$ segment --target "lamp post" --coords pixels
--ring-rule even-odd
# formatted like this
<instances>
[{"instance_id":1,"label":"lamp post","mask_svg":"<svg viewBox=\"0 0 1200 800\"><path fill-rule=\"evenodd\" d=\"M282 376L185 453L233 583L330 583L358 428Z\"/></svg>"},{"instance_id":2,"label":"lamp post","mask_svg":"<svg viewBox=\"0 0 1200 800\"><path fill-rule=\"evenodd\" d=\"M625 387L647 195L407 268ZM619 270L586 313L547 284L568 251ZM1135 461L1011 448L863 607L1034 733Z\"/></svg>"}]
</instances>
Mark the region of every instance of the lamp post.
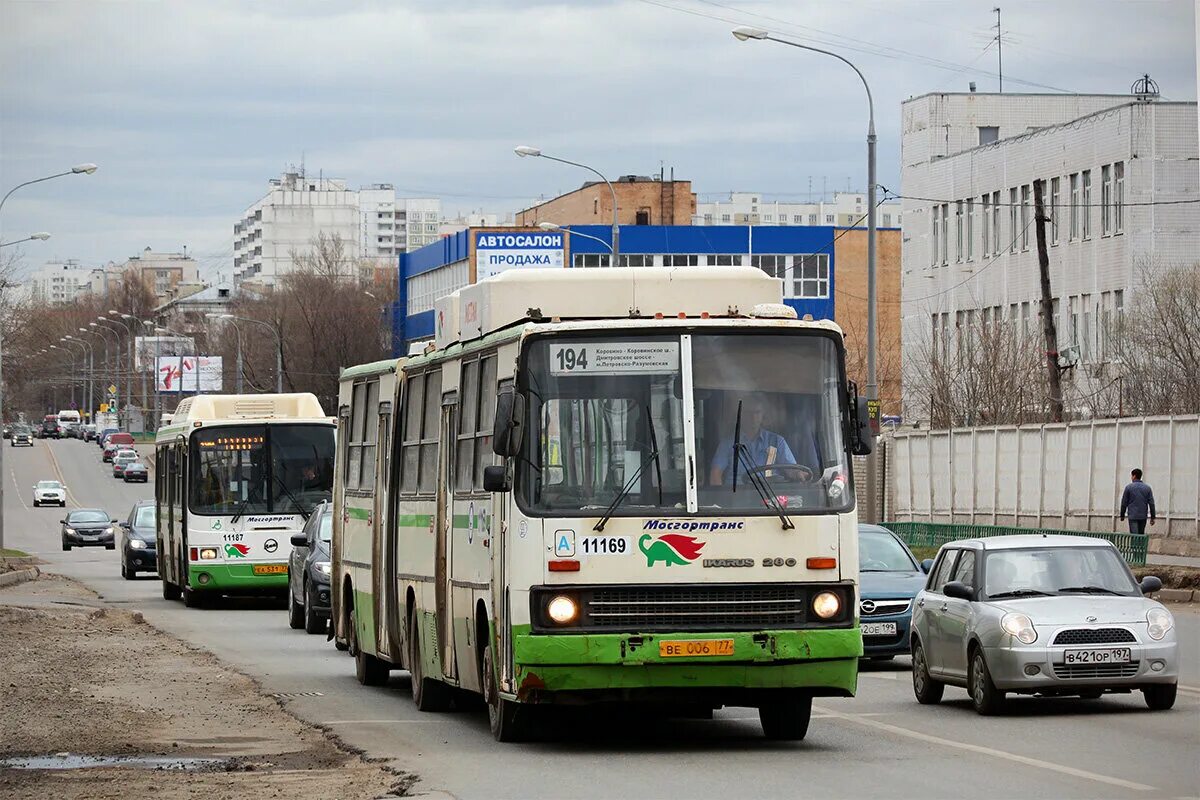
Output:
<instances>
[{"instance_id":1,"label":"lamp post","mask_svg":"<svg viewBox=\"0 0 1200 800\"><path fill-rule=\"evenodd\" d=\"M104 345L104 358L102 362L101 369L102 374L107 371L108 365L108 353L107 340L101 337ZM86 335L90 335L94 332L91 329L79 326L78 331ZM95 381L95 374L93 369L93 384ZM93 409L95 409L97 405L93 404ZM104 393L102 390L102 397ZM93 401L94 399L94 392L93 394Z\"/></svg>"},{"instance_id":2,"label":"lamp post","mask_svg":"<svg viewBox=\"0 0 1200 800\"><path fill-rule=\"evenodd\" d=\"M79 382L78 374L74 367L74 356L75 352L72 348L72 369L73 373L72 390L72 402L74 405L75 389L75 384ZM84 343L72 339L68 334L60 338L60 343L67 345L83 344ZM81 392L80 402L86 405L86 387ZM82 355L87 356L86 345ZM84 365L81 360L81 367ZM76 406L77 411L79 406Z\"/></svg>"},{"instance_id":3,"label":"lamp post","mask_svg":"<svg viewBox=\"0 0 1200 800\"><path fill-rule=\"evenodd\" d=\"M877 321L876 246L877 236L876 213L876 136L872 93L865 77L856 65L837 53L772 36L767 30L750 27L738 27L731 32L739 41L756 40L767 40L833 57L849 66L859 77L867 94L869 117L867 138L868 176L868 258L867 359L867 375L866 396L874 414L879 415L879 399L876 363L877 341ZM873 447L867 463L867 494L870 499L866 521L875 523L878 509L876 488L877 455Z\"/></svg>"},{"instance_id":4,"label":"lamp post","mask_svg":"<svg viewBox=\"0 0 1200 800\"><path fill-rule=\"evenodd\" d=\"M130 404L133 397L132 388L133 372L136 368L134 351L135 339L133 326L126 321L135 319L132 315L119 312L114 309L107 312L114 318L107 321L119 323L127 331L128 337L127 342L128 350L126 380L126 406ZM143 413L144 411L144 399L145 393L143 380ZM144 428L144 414L143 416L143 430Z\"/></svg>"},{"instance_id":5,"label":"lamp post","mask_svg":"<svg viewBox=\"0 0 1200 800\"><path fill-rule=\"evenodd\" d=\"M107 334L112 334L114 338L114 351L113 366L109 374L109 379L112 385L119 389L120 357L120 347L119 338L114 330L105 326L100 325L95 321L87 323L94 332L100 333L105 335L105 342L106 362L108 359L108 347ZM119 400L115 403L117 406L118 426L120 426L121 417L120 410L120 405Z\"/></svg>"},{"instance_id":6,"label":"lamp post","mask_svg":"<svg viewBox=\"0 0 1200 800\"><path fill-rule=\"evenodd\" d=\"M65 347L60 348L57 345L51 344L49 349L65 352L69 355L71 362L71 370L69 382L70 386L70 402L75 405L75 388L76 378L75 355L75 351ZM65 343L65 340L61 339L59 340Z\"/></svg>"},{"instance_id":7,"label":"lamp post","mask_svg":"<svg viewBox=\"0 0 1200 800\"><path fill-rule=\"evenodd\" d=\"M230 324L234 327L236 336L236 393L239 394L243 393L243 355L240 328L234 320L230 320ZM220 313L210 313L205 316L212 320L222 320L224 315Z\"/></svg>"},{"instance_id":8,"label":"lamp post","mask_svg":"<svg viewBox=\"0 0 1200 800\"><path fill-rule=\"evenodd\" d=\"M0 247L3 247L18 244L29 241L39 240L42 241L49 239L51 235L47 232L37 232L39 233L34 233L24 239L16 240L9 242L0 243Z\"/></svg>"},{"instance_id":9,"label":"lamp post","mask_svg":"<svg viewBox=\"0 0 1200 800\"><path fill-rule=\"evenodd\" d=\"M611 266L619 266L619 222L617 196L613 185L604 175L594 168L585 164L545 154L538 148L523 145L514 148L514 152L520 157L538 157L588 170L597 176L606 183L612 196L613 213L612 228L612 239L610 248L612 255L612 261Z\"/></svg>"},{"instance_id":10,"label":"lamp post","mask_svg":"<svg viewBox=\"0 0 1200 800\"><path fill-rule=\"evenodd\" d=\"M612 247L609 243L598 237L571 229L552 222L540 222L537 226L543 230L563 232L568 235L583 237L598 242L612 252Z\"/></svg>"},{"instance_id":11,"label":"lamp post","mask_svg":"<svg viewBox=\"0 0 1200 800\"><path fill-rule=\"evenodd\" d=\"M275 336L277 345L276 360L276 370L277 374L276 387L276 392L281 394L283 390L282 387L282 357L283 353L282 340L279 330L274 324L259 320L234 315L226 313L219 315L219 319L237 320L262 325L270 329Z\"/></svg>"},{"instance_id":12,"label":"lamp post","mask_svg":"<svg viewBox=\"0 0 1200 800\"><path fill-rule=\"evenodd\" d=\"M18 184L8 191L0 200L0 211L9 197L20 188L34 184L73 174L91 174L96 171L97 165L90 163L74 166L67 171L31 180ZM2 512L5 480L0 480L0 554L4 548L4 516ZM3 393L2 350L3 330L0 326L0 420L3 420ZM4 475L3 462L3 448L0 448L0 476ZM7 288L7 284L0 284L0 291Z\"/></svg>"},{"instance_id":13,"label":"lamp post","mask_svg":"<svg viewBox=\"0 0 1200 800\"><path fill-rule=\"evenodd\" d=\"M92 403L94 384L94 348L91 343L83 339L68 334L63 338L83 345L88 359L87 381L85 385L84 400L86 407L89 420L94 416L94 407Z\"/></svg>"}]
</instances>

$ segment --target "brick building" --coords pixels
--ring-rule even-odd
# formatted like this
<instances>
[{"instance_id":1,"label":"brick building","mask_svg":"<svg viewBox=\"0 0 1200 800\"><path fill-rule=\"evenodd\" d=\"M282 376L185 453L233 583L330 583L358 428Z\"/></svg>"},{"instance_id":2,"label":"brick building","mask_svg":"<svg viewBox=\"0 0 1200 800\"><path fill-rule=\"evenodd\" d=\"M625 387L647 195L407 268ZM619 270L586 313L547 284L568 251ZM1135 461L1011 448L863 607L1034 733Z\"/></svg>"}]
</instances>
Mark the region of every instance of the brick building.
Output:
<instances>
[{"instance_id":1,"label":"brick building","mask_svg":"<svg viewBox=\"0 0 1200 800\"><path fill-rule=\"evenodd\" d=\"M618 220L621 225L690 225L696 210L696 195L692 190L690 181L631 175L625 175L612 182L619 210ZM560 225L611 224L613 218L612 207L612 194L605 183L593 181L584 183L581 188L517 212L515 225L533 228L542 222L552 222Z\"/></svg>"}]
</instances>

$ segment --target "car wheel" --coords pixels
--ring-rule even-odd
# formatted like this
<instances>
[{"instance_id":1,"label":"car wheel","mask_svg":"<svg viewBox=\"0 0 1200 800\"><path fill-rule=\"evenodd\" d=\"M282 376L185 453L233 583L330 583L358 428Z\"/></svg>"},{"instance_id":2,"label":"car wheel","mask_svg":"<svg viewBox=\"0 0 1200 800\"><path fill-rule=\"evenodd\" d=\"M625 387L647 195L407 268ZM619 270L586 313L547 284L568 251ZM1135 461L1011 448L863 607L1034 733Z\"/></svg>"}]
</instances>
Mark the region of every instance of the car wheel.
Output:
<instances>
[{"instance_id":1,"label":"car wheel","mask_svg":"<svg viewBox=\"0 0 1200 800\"><path fill-rule=\"evenodd\" d=\"M409 654L408 663L411 680L411 691L414 703L421 712L436 712L445 710L450 706L451 694L450 687L439 681L425 677L421 650L420 635L414 612L409 618L408 633Z\"/></svg>"},{"instance_id":2,"label":"car wheel","mask_svg":"<svg viewBox=\"0 0 1200 800\"><path fill-rule=\"evenodd\" d=\"M923 647L919 642L914 642L912 652L912 679L914 694L919 703L929 705L936 704L941 701L944 693L945 685L929 676L927 659Z\"/></svg>"},{"instance_id":3,"label":"car wheel","mask_svg":"<svg viewBox=\"0 0 1200 800\"><path fill-rule=\"evenodd\" d=\"M1003 711L1006 699L1005 693L997 689L992 680L984 656L982 648L977 647L971 657L968 681L968 688L973 706L980 715L996 715Z\"/></svg>"},{"instance_id":4,"label":"car wheel","mask_svg":"<svg viewBox=\"0 0 1200 800\"><path fill-rule=\"evenodd\" d=\"M798 741L805 737L810 723L812 703L812 696L789 691L773 698L767 703L759 707L760 721L764 735L767 739L779 741Z\"/></svg>"},{"instance_id":5,"label":"car wheel","mask_svg":"<svg viewBox=\"0 0 1200 800\"><path fill-rule=\"evenodd\" d=\"M105 549L108 550L115 550L115 543L111 543L113 544L105 544Z\"/></svg>"},{"instance_id":6,"label":"car wheel","mask_svg":"<svg viewBox=\"0 0 1200 800\"><path fill-rule=\"evenodd\" d=\"M33 507L37 508L38 506L39 508L39 502L36 500L34 500L33 503Z\"/></svg>"},{"instance_id":7,"label":"car wheel","mask_svg":"<svg viewBox=\"0 0 1200 800\"><path fill-rule=\"evenodd\" d=\"M309 634L315 634L324 633L326 626L323 619L312 607L310 595L306 584L304 592L303 623L304 630Z\"/></svg>"},{"instance_id":8,"label":"car wheel","mask_svg":"<svg viewBox=\"0 0 1200 800\"><path fill-rule=\"evenodd\" d=\"M162 581L162 595L165 600L172 601L176 601L180 599L180 588L178 585L169 582L164 578Z\"/></svg>"},{"instance_id":9,"label":"car wheel","mask_svg":"<svg viewBox=\"0 0 1200 800\"><path fill-rule=\"evenodd\" d=\"M59 506L65 508L66 504L66 501L64 500L62 502L61 500Z\"/></svg>"},{"instance_id":10,"label":"car wheel","mask_svg":"<svg viewBox=\"0 0 1200 800\"><path fill-rule=\"evenodd\" d=\"M1160 711L1168 710L1173 707L1177 694L1177 684L1154 684L1146 687L1142 690L1146 704L1151 710Z\"/></svg>"},{"instance_id":11,"label":"car wheel","mask_svg":"<svg viewBox=\"0 0 1200 800\"><path fill-rule=\"evenodd\" d=\"M289 605L288 604L289 616L289 626L293 629L299 629L303 627L304 617L304 610L296 601L292 592L289 587L288 593Z\"/></svg>"},{"instance_id":12,"label":"car wheel","mask_svg":"<svg viewBox=\"0 0 1200 800\"><path fill-rule=\"evenodd\" d=\"M63 540L62 547L63 551L69 551L73 548L72 547L71 545L64 541Z\"/></svg>"},{"instance_id":13,"label":"car wheel","mask_svg":"<svg viewBox=\"0 0 1200 800\"><path fill-rule=\"evenodd\" d=\"M357 641L357 620L355 612L351 611L350 621L351 633L355 640L354 650L355 654L355 671L357 680L363 685L370 686L380 686L386 684L390 670L387 664L375 656L365 652Z\"/></svg>"},{"instance_id":14,"label":"car wheel","mask_svg":"<svg viewBox=\"0 0 1200 800\"><path fill-rule=\"evenodd\" d=\"M481 668L481 680L488 712L490 729L496 741L506 743L525 741L531 737L533 728L529 721L534 709L526 705L505 699L499 696L498 682L495 675L491 644L486 644L483 650Z\"/></svg>"}]
</instances>

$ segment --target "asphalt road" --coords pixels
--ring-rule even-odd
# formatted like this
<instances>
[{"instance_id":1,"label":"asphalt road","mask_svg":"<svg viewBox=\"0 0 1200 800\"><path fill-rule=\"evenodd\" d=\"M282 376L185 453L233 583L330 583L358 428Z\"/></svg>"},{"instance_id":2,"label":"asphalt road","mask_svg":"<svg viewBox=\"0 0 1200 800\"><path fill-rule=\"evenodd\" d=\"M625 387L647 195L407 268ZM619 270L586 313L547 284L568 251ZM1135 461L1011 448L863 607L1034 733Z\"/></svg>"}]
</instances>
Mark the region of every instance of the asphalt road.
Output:
<instances>
[{"instance_id":1,"label":"asphalt road","mask_svg":"<svg viewBox=\"0 0 1200 800\"><path fill-rule=\"evenodd\" d=\"M152 496L152 486L113 480L95 445L67 439L5 450L5 513L7 545L35 553L50 564L46 569L80 579L110 602L142 610L149 622L211 652L260 681L267 692L298 695L285 702L300 717L329 727L350 744L421 776L416 791L441 792L464 798L752 797L1025 798L1176 798L1200 796L1200 616L1195 609L1175 608L1184 654L1180 697L1172 712L1148 712L1139 693L1095 700L1015 698L1006 716L983 719L970 710L964 690L949 689L940 707L921 707L913 700L907 660L865 669L856 699L818 699L807 740L790 745L763 740L755 711L747 709L722 710L711 720L667 720L629 715L600 717L585 711L548 718L546 741L523 746L494 743L481 708L433 715L418 713L410 701L408 674L395 672L388 687L366 689L355 682L352 661L323 639L288 628L285 611L258 601L228 601L214 608L190 610L161 598L159 581L151 576L130 583L119 576L118 552L97 548L60 551L59 509L31 507L31 486L37 479L60 478L69 486L69 506L98 506L123 519L134 500Z\"/></svg>"}]
</instances>

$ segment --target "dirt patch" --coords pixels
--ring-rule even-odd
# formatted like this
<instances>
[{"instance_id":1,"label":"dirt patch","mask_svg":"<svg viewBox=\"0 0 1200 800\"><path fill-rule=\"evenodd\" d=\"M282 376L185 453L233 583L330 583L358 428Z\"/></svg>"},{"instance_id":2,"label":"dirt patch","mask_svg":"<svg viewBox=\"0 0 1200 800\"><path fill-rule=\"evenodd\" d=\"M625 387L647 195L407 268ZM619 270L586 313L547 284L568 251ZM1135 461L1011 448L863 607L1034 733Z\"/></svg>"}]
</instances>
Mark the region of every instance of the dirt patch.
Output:
<instances>
[{"instance_id":1,"label":"dirt patch","mask_svg":"<svg viewBox=\"0 0 1200 800\"><path fill-rule=\"evenodd\" d=\"M1164 565L1150 565L1143 567L1134 567L1133 572L1139 580L1148 575L1153 575L1158 577L1162 580L1164 588L1175 589L1200 589L1200 568L1186 566Z\"/></svg>"},{"instance_id":2,"label":"dirt patch","mask_svg":"<svg viewBox=\"0 0 1200 800\"><path fill-rule=\"evenodd\" d=\"M262 694L252 680L225 667L211 654L194 648L146 624L139 613L106 608L96 595L74 582L54 575L0 592L0 731L0 759L60 754L125 757L143 756L206 760L194 769L160 769L111 765L65 770L24 770L0 767L0 796L7 798L121 798L152 796L169 800L188 797L235 798L247 797L370 798L406 790L412 777L397 775L342 748L332 737L284 712L277 701Z\"/></svg>"}]
</instances>

